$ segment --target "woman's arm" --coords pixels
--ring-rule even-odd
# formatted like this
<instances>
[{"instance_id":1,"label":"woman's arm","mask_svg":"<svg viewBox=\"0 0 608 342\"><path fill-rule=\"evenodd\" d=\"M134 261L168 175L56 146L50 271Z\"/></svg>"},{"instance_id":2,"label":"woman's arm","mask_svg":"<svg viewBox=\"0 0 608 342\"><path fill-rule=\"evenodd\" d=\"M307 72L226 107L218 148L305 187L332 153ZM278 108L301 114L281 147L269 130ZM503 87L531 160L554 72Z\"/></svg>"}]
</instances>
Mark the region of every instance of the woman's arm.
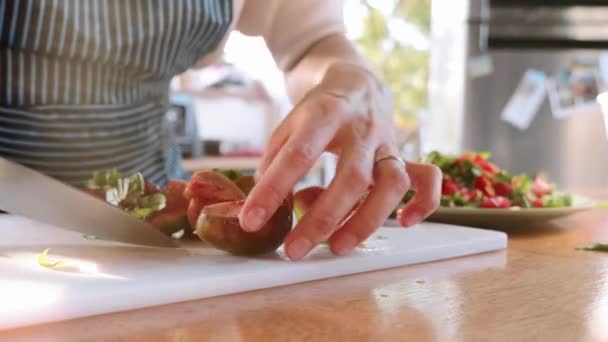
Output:
<instances>
[{"instance_id":1,"label":"woman's arm","mask_svg":"<svg viewBox=\"0 0 608 342\"><path fill-rule=\"evenodd\" d=\"M331 66L337 64L343 64L347 63L354 67L359 67L363 71L369 72L369 66L356 50L353 45L347 38L344 33L338 32L322 38L311 46L292 67L285 71L287 84L291 98L298 102L309 90L318 85Z\"/></svg>"},{"instance_id":2,"label":"woman's arm","mask_svg":"<svg viewBox=\"0 0 608 342\"><path fill-rule=\"evenodd\" d=\"M343 7L344 0L299 0L295 1L273 0L244 0L245 4L236 28L247 35L263 36L276 62L285 74L289 93L293 103L299 102L306 93L320 82L328 67L335 62L350 62L365 66L365 62L344 35Z\"/></svg>"}]
</instances>

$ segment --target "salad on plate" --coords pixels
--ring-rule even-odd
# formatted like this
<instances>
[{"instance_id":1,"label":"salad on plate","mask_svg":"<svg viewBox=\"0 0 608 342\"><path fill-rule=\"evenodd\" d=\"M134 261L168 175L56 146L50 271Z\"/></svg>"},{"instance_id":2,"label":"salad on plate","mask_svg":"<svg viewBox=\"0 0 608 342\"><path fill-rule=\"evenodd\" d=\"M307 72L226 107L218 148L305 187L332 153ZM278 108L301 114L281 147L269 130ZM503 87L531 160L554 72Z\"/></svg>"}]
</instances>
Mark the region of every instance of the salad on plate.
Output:
<instances>
[{"instance_id":1,"label":"salad on plate","mask_svg":"<svg viewBox=\"0 0 608 342\"><path fill-rule=\"evenodd\" d=\"M502 209L517 208L545 208L570 207L573 203L573 198L571 194L559 192L554 184L550 183L545 175L539 174L532 178L525 174L513 174L499 167L490 161L490 154L486 152L466 152L459 156L447 156L436 151L427 156L426 161L439 167L443 173L441 201L441 207L465 207Z\"/></svg>"}]
</instances>

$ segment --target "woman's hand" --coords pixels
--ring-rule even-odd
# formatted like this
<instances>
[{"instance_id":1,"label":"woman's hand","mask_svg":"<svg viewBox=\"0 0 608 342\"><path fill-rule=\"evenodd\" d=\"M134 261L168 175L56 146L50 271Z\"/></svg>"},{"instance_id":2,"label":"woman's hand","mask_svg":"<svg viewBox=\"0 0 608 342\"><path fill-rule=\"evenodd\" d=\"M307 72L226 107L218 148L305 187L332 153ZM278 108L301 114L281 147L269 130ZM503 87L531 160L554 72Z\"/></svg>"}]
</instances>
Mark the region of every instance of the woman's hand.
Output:
<instances>
[{"instance_id":1,"label":"woman's hand","mask_svg":"<svg viewBox=\"0 0 608 342\"><path fill-rule=\"evenodd\" d=\"M427 217L438 206L440 190L441 173L435 166L409 163L406 169L400 160L388 158L376 163L382 157L399 155L394 136L392 104L389 92L370 72L356 64L337 63L329 67L321 83L310 91L273 133L256 175L258 182L245 203L240 219L244 230L256 231L266 222L298 182L311 168L325 150L339 155L335 178L303 218L285 240L286 253L292 259L301 259L315 246L328 239L333 253L340 255L346 254L370 236L386 219L408 190L415 189L418 194L400 214L400 223L406 226L412 225ZM366 193L365 199L352 216L343 222Z\"/></svg>"}]
</instances>

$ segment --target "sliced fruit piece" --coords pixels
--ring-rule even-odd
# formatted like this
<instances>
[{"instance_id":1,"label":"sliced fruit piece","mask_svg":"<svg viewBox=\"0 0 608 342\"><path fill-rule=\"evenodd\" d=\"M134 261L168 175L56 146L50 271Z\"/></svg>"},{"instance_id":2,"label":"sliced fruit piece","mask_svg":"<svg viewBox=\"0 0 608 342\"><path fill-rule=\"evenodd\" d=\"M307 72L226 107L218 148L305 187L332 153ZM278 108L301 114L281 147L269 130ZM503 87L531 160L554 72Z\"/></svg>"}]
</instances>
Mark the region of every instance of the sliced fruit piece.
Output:
<instances>
[{"instance_id":1,"label":"sliced fruit piece","mask_svg":"<svg viewBox=\"0 0 608 342\"><path fill-rule=\"evenodd\" d=\"M241 200L239 201L227 202L210 205L204 207L198 219L195 232L200 238L218 249L237 255L250 255L263 254L273 252L281 245L292 227L292 208L287 200L279 207L275 213L262 229L256 232L246 232L241 228L238 217L240 211L245 201Z\"/></svg>"},{"instance_id":2,"label":"sliced fruit piece","mask_svg":"<svg viewBox=\"0 0 608 342\"><path fill-rule=\"evenodd\" d=\"M245 195L241 189L232 181L221 174L208 171L202 171L194 174L188 183L183 193L186 199L190 201L187 211L188 219L191 227L195 227L196 223L201 211L205 206L218 203L245 199Z\"/></svg>"},{"instance_id":3,"label":"sliced fruit piece","mask_svg":"<svg viewBox=\"0 0 608 342\"><path fill-rule=\"evenodd\" d=\"M550 184L542 177L536 177L536 178L533 183L532 187L532 191L537 197L541 197L550 194L553 190Z\"/></svg>"},{"instance_id":4,"label":"sliced fruit piece","mask_svg":"<svg viewBox=\"0 0 608 342\"><path fill-rule=\"evenodd\" d=\"M485 197L481 200L480 207L483 208L491 208L506 209L510 208L511 204L511 203L508 198L507 198L500 196L496 196L494 197Z\"/></svg>"},{"instance_id":5,"label":"sliced fruit piece","mask_svg":"<svg viewBox=\"0 0 608 342\"><path fill-rule=\"evenodd\" d=\"M537 208L541 208L544 207L544 203L542 199L538 198L536 199L532 202L532 205Z\"/></svg>"},{"instance_id":6,"label":"sliced fruit piece","mask_svg":"<svg viewBox=\"0 0 608 342\"><path fill-rule=\"evenodd\" d=\"M511 184L504 182L498 182L494 184L494 188L497 195L505 197L510 197L511 193L513 192L513 188Z\"/></svg>"},{"instance_id":7,"label":"sliced fruit piece","mask_svg":"<svg viewBox=\"0 0 608 342\"><path fill-rule=\"evenodd\" d=\"M453 195L463 187L455 180L451 178L447 177L443 179L442 184L442 195L446 195L449 196Z\"/></svg>"},{"instance_id":8,"label":"sliced fruit piece","mask_svg":"<svg viewBox=\"0 0 608 342\"><path fill-rule=\"evenodd\" d=\"M245 195L241 189L232 181L226 177L218 173L207 171L203 171L194 174L190 180L184 192L185 197L188 199L197 198L203 202L214 203L244 199Z\"/></svg>"},{"instance_id":9,"label":"sliced fruit piece","mask_svg":"<svg viewBox=\"0 0 608 342\"><path fill-rule=\"evenodd\" d=\"M203 202L196 198L190 200L187 212L188 221L193 230L196 225L196 223L201 212L205 205L204 202Z\"/></svg>"},{"instance_id":10,"label":"sliced fruit piece","mask_svg":"<svg viewBox=\"0 0 608 342\"><path fill-rule=\"evenodd\" d=\"M183 230L185 234L188 233L187 235L191 235L192 231L188 218L186 214L180 210L171 210L163 209L163 211L155 213L151 217L147 219L148 222L159 229L162 232L168 235L173 234L181 230Z\"/></svg>"},{"instance_id":11,"label":"sliced fruit piece","mask_svg":"<svg viewBox=\"0 0 608 342\"><path fill-rule=\"evenodd\" d=\"M484 176L480 176L475 179L475 188L479 190L486 196L490 197L494 197L496 194L495 190L490 179Z\"/></svg>"},{"instance_id":12,"label":"sliced fruit piece","mask_svg":"<svg viewBox=\"0 0 608 342\"><path fill-rule=\"evenodd\" d=\"M184 193L187 183L181 180L170 180L163 191L166 199L166 204L164 208L147 219L147 221L158 228L163 232L167 234L172 234L183 229L187 233L191 233L192 229L188 219L187 213L189 205L189 201L185 198Z\"/></svg>"}]
</instances>

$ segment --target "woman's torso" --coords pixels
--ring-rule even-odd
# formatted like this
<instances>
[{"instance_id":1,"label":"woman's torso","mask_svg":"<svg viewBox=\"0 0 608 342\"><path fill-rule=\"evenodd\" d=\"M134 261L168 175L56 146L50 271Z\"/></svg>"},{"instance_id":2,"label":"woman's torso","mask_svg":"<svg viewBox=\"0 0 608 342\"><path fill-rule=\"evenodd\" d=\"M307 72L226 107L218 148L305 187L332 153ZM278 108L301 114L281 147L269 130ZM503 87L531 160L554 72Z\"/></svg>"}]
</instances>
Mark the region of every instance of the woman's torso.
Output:
<instances>
[{"instance_id":1,"label":"woman's torso","mask_svg":"<svg viewBox=\"0 0 608 342\"><path fill-rule=\"evenodd\" d=\"M215 50L225 37L233 18L233 2L227 0L0 0L0 155L30 166L59 179L77 185L82 184L95 171L117 169L125 174L140 171L151 180L161 184L169 178L168 163L170 144L163 123L168 104L168 87L172 77L190 67L203 56Z\"/></svg>"}]
</instances>

